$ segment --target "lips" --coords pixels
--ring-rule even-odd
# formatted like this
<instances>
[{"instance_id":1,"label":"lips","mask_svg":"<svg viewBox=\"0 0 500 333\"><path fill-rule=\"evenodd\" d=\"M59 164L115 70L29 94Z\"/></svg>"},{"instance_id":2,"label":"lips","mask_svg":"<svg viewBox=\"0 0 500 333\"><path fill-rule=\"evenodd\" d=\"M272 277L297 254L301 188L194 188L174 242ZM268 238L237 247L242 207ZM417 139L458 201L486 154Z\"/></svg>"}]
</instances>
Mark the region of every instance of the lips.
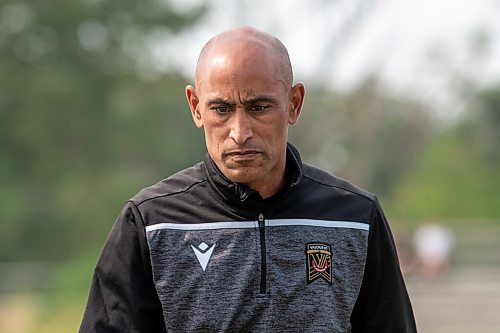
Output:
<instances>
[{"instance_id":1,"label":"lips","mask_svg":"<svg viewBox=\"0 0 500 333\"><path fill-rule=\"evenodd\" d=\"M226 153L226 155L231 156L247 155L256 154L260 153L260 151L254 150L238 150L234 151L231 151Z\"/></svg>"},{"instance_id":2,"label":"lips","mask_svg":"<svg viewBox=\"0 0 500 333\"><path fill-rule=\"evenodd\" d=\"M239 160L239 159L243 160L250 159L254 158L257 155L262 154L262 151L253 149L239 149L237 150L231 150L224 153L224 157L229 158L235 159Z\"/></svg>"}]
</instances>

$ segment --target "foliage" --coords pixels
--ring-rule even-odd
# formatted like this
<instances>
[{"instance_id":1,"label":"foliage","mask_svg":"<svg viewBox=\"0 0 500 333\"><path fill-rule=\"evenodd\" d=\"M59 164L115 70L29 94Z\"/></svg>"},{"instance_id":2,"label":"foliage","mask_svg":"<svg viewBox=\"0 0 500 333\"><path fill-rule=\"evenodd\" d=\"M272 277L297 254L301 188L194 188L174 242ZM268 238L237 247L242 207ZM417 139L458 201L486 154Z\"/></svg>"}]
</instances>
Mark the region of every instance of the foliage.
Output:
<instances>
[{"instance_id":1,"label":"foliage","mask_svg":"<svg viewBox=\"0 0 500 333\"><path fill-rule=\"evenodd\" d=\"M387 197L391 195L399 180L418 157L434 129L427 108L418 102L394 96L380 89L376 80L372 79L351 92L343 94L336 94L313 87L309 90L299 128L292 133L292 138L302 145L305 160L381 196Z\"/></svg>"},{"instance_id":2,"label":"foliage","mask_svg":"<svg viewBox=\"0 0 500 333\"><path fill-rule=\"evenodd\" d=\"M41 2L8 2L0 5L0 133L0 209L3 213L0 228L0 261L19 260L64 259L86 249L97 250L96 244L101 244L123 202L143 186L185 166L202 157L201 133L196 132L182 97L186 81L177 75L156 73L148 46L153 36L168 36L193 24L205 9L199 7L191 13L178 13L165 1L83 1L52 1L51 7Z\"/></svg>"},{"instance_id":3,"label":"foliage","mask_svg":"<svg viewBox=\"0 0 500 333\"><path fill-rule=\"evenodd\" d=\"M468 109L468 117L456 124L445 129L434 137L417 163L404 178L391 202L391 212L397 217L419 219L447 219L452 218L456 221L465 221L469 220L496 218L500 217L500 152L498 148L500 123L500 89L493 88L478 93Z\"/></svg>"},{"instance_id":4,"label":"foliage","mask_svg":"<svg viewBox=\"0 0 500 333\"><path fill-rule=\"evenodd\" d=\"M37 2L10 1L0 4L0 206L3 215L0 225L0 261L27 260L63 260L80 256L82 252L91 252L95 257L123 203L141 188L201 159L205 152L202 133L193 127L183 95L186 79L168 70L168 59L155 58L154 41L168 39L196 22L207 7L200 7L179 13L168 1L152 0L139 2L92 0L69 1L53 0L51 6ZM470 106L470 116L459 125L439 131L434 124L430 108L418 102L399 97L381 89L374 78L349 93L334 92L309 84L303 114L297 127L291 130L291 141L298 145L306 161L351 181L380 196L389 215L400 218L451 217L500 217L498 197L499 88L481 92Z\"/></svg>"}]
</instances>

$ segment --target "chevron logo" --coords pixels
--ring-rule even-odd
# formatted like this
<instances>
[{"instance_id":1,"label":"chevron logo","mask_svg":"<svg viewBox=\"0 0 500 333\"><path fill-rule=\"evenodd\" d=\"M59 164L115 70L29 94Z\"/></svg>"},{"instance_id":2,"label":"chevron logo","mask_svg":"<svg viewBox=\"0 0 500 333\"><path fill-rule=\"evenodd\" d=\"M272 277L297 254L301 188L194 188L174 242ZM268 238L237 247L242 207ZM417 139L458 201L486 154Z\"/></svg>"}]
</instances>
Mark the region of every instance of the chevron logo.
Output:
<instances>
[{"instance_id":1,"label":"chevron logo","mask_svg":"<svg viewBox=\"0 0 500 333\"><path fill-rule=\"evenodd\" d=\"M215 242L210 248L204 241L197 246L196 247L192 245L191 246L200 264L203 271L205 271L212 254L216 244Z\"/></svg>"}]
</instances>

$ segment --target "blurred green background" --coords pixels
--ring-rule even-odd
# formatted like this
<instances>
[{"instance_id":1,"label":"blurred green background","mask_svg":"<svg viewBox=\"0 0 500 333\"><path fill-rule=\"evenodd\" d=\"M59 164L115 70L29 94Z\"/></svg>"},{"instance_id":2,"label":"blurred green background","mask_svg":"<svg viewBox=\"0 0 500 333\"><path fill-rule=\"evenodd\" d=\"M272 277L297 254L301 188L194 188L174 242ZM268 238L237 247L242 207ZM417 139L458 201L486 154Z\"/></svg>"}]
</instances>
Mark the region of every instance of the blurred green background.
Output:
<instances>
[{"instance_id":1,"label":"blurred green background","mask_svg":"<svg viewBox=\"0 0 500 333\"><path fill-rule=\"evenodd\" d=\"M192 123L184 96L184 88L192 79L165 54L160 67L154 46L157 39L179 46L173 52L181 55L190 47L200 49L203 42L183 47L176 38L194 33L218 8L213 2L191 1L189 7L179 7L177 2L157 0L2 1L0 8L0 332L77 332L85 304L93 268L108 233L124 202L142 188L202 159L205 153L203 134ZM305 81L307 90L306 101L299 125L291 129L291 141L299 147L306 161L350 180L379 196L394 230L404 265L408 262L407 279L421 332L499 332L500 321L495 314L500 302L500 80L480 85L465 75L452 75L453 91L460 102L460 113L452 117L441 116L453 111L414 96L402 94L382 84L374 72L350 89L334 89L317 80ZM455 235L449 269L436 279L419 274L414 258L412 235L419 226L431 223L446 226ZM474 51L479 60L489 38L481 35ZM239 1L230 8L248 9L250 2Z\"/></svg>"}]
</instances>

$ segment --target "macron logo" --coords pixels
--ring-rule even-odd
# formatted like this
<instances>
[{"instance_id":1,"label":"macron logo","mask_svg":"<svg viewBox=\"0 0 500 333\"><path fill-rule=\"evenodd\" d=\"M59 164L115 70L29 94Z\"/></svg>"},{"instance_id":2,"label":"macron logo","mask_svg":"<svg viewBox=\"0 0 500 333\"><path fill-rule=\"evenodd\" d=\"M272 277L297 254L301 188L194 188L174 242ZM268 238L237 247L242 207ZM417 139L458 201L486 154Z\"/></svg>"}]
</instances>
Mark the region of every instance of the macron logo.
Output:
<instances>
[{"instance_id":1,"label":"macron logo","mask_svg":"<svg viewBox=\"0 0 500 333\"><path fill-rule=\"evenodd\" d=\"M216 243L215 243L210 247L204 242L202 242L196 247L192 245L191 246L203 270L204 271L205 271L212 254L213 251L215 247Z\"/></svg>"}]
</instances>

